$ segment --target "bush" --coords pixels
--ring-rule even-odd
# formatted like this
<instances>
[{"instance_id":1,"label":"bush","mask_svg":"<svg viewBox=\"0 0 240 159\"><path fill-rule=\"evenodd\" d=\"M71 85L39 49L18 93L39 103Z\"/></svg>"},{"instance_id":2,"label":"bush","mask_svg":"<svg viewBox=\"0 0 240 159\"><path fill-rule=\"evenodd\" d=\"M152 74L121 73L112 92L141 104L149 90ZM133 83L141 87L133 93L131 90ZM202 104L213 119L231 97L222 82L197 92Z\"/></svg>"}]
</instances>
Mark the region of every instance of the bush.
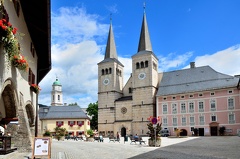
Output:
<instances>
[{"instance_id":1,"label":"bush","mask_svg":"<svg viewBox=\"0 0 240 159\"><path fill-rule=\"evenodd\" d=\"M90 130L87 130L87 134L91 137L93 137L94 134L92 129L88 129Z\"/></svg>"},{"instance_id":2,"label":"bush","mask_svg":"<svg viewBox=\"0 0 240 159\"><path fill-rule=\"evenodd\" d=\"M51 134L49 130L46 130L43 135L44 136L51 136Z\"/></svg>"}]
</instances>

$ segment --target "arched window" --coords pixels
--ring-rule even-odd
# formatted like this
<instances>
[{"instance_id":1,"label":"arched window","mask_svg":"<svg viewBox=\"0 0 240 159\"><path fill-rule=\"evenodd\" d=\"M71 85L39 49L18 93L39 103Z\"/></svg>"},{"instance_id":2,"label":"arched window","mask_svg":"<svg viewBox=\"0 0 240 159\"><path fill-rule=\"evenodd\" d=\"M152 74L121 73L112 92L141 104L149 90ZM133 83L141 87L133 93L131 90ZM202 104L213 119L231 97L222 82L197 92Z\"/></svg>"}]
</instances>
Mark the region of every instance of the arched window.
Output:
<instances>
[{"instance_id":1,"label":"arched window","mask_svg":"<svg viewBox=\"0 0 240 159\"><path fill-rule=\"evenodd\" d=\"M112 71L110 67L109 69L109 73L110 75Z\"/></svg>"},{"instance_id":2,"label":"arched window","mask_svg":"<svg viewBox=\"0 0 240 159\"><path fill-rule=\"evenodd\" d=\"M119 72L119 76L122 76L122 72L120 70Z\"/></svg>"},{"instance_id":3,"label":"arched window","mask_svg":"<svg viewBox=\"0 0 240 159\"><path fill-rule=\"evenodd\" d=\"M145 67L148 67L148 61L145 61Z\"/></svg>"},{"instance_id":4,"label":"arched window","mask_svg":"<svg viewBox=\"0 0 240 159\"><path fill-rule=\"evenodd\" d=\"M105 73L108 74L108 69L105 69Z\"/></svg>"},{"instance_id":5,"label":"arched window","mask_svg":"<svg viewBox=\"0 0 240 159\"><path fill-rule=\"evenodd\" d=\"M104 75L104 69L102 69L102 75Z\"/></svg>"},{"instance_id":6,"label":"arched window","mask_svg":"<svg viewBox=\"0 0 240 159\"><path fill-rule=\"evenodd\" d=\"M60 101L60 95L58 95L58 101Z\"/></svg>"},{"instance_id":7,"label":"arched window","mask_svg":"<svg viewBox=\"0 0 240 159\"><path fill-rule=\"evenodd\" d=\"M133 88L129 87L129 93L132 93L132 89Z\"/></svg>"},{"instance_id":8,"label":"arched window","mask_svg":"<svg viewBox=\"0 0 240 159\"><path fill-rule=\"evenodd\" d=\"M141 68L144 68L144 62L141 62Z\"/></svg>"},{"instance_id":9,"label":"arched window","mask_svg":"<svg viewBox=\"0 0 240 159\"><path fill-rule=\"evenodd\" d=\"M139 69L140 67L139 63L137 61L136 65L136 69Z\"/></svg>"}]
</instances>

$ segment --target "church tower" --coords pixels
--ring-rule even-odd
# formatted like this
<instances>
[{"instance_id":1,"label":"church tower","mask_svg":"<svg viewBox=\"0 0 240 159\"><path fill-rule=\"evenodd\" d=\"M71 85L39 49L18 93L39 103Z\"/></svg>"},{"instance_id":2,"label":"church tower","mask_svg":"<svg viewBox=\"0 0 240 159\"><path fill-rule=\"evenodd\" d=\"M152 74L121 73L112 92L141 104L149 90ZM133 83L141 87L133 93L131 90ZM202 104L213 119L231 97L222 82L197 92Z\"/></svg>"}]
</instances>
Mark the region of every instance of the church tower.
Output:
<instances>
[{"instance_id":1,"label":"church tower","mask_svg":"<svg viewBox=\"0 0 240 159\"><path fill-rule=\"evenodd\" d=\"M158 80L158 60L155 54L153 53L150 38L145 11L144 11L139 42L138 48L138 52L134 55L132 57L132 75L133 79L132 86L132 95L133 103L132 101L133 123L133 129L140 133L145 134L144 129L140 130L141 126L141 125L144 121L148 122L147 119L151 116L155 116L155 96L157 92Z\"/></svg>"},{"instance_id":2,"label":"church tower","mask_svg":"<svg viewBox=\"0 0 240 159\"><path fill-rule=\"evenodd\" d=\"M115 116L115 100L121 97L122 97L123 81L123 77L124 73L123 70L124 66L123 65L118 59L116 48L113 31L111 22L110 25L108 37L105 54L104 60L99 63L98 64L98 127L99 131L103 130L107 132L112 131L114 126Z\"/></svg>"},{"instance_id":3,"label":"church tower","mask_svg":"<svg viewBox=\"0 0 240 159\"><path fill-rule=\"evenodd\" d=\"M51 94L51 106L62 106L63 104L62 86L59 80L58 79L57 77L55 82L53 82Z\"/></svg>"}]
</instances>

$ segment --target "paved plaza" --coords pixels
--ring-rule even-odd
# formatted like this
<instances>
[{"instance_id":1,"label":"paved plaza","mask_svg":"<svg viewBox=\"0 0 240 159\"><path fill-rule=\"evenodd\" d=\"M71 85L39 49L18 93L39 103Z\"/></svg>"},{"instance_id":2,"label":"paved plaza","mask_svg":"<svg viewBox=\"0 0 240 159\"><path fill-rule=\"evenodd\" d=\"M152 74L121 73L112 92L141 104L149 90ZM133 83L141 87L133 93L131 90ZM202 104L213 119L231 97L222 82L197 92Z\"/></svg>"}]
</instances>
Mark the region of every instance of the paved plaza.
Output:
<instances>
[{"instance_id":1,"label":"paved plaza","mask_svg":"<svg viewBox=\"0 0 240 159\"><path fill-rule=\"evenodd\" d=\"M130 141L124 143L123 139L122 137L120 142L111 142L106 138L103 143L97 142L90 142L69 140L61 141L53 140L51 146L51 159L240 159L240 137L234 136L226 136L222 137L218 137L198 137L176 138L172 138L162 137L162 143L161 147L149 147L146 142L146 145L137 143L130 144ZM16 154L12 159L16 159L27 158L27 154ZM147 137L143 139L147 141Z\"/></svg>"}]
</instances>

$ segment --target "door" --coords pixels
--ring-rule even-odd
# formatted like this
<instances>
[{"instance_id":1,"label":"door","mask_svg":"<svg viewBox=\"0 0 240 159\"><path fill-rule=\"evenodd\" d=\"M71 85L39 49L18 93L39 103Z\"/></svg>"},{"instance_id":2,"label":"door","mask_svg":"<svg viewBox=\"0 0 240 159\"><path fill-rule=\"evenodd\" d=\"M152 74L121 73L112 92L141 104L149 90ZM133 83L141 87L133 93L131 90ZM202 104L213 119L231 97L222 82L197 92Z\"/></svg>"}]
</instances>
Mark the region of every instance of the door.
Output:
<instances>
[{"instance_id":1,"label":"door","mask_svg":"<svg viewBox=\"0 0 240 159\"><path fill-rule=\"evenodd\" d=\"M127 128L123 127L121 129L121 135L122 137L126 136L126 129Z\"/></svg>"},{"instance_id":2,"label":"door","mask_svg":"<svg viewBox=\"0 0 240 159\"><path fill-rule=\"evenodd\" d=\"M209 129L211 130L210 134L211 132L211 136L217 136L218 134L217 130L217 126L213 126Z\"/></svg>"},{"instance_id":3,"label":"door","mask_svg":"<svg viewBox=\"0 0 240 159\"><path fill-rule=\"evenodd\" d=\"M204 136L204 128L199 128L199 136Z\"/></svg>"}]
</instances>

